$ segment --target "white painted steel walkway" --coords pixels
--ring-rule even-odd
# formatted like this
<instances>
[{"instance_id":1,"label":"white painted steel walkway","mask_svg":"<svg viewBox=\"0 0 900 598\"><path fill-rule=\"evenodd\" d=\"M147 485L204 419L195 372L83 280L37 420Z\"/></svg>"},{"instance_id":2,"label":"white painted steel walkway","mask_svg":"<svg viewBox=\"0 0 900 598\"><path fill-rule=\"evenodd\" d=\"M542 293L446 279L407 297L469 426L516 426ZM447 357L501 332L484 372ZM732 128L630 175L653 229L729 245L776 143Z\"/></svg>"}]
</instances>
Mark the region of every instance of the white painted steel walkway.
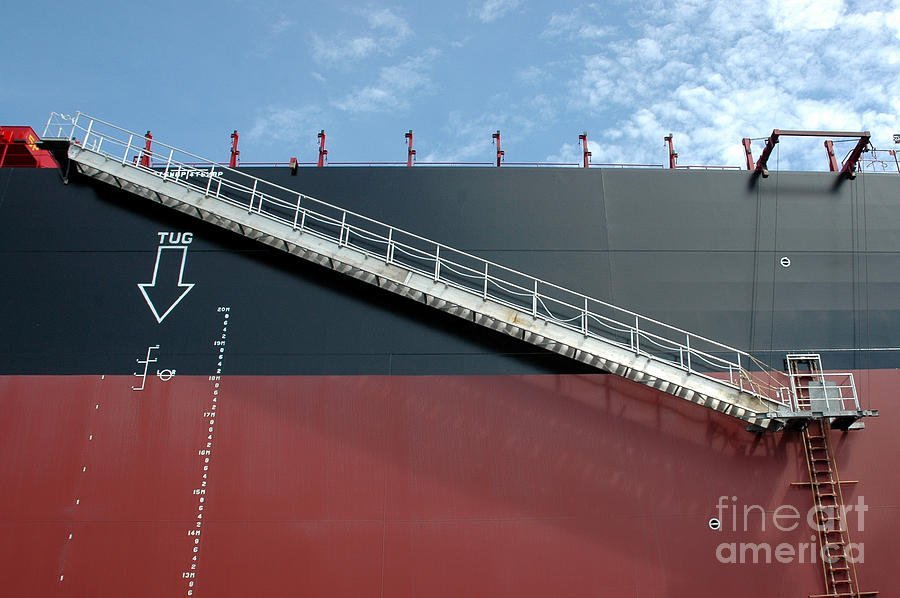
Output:
<instances>
[{"instance_id":1,"label":"white painted steel walkway","mask_svg":"<svg viewBox=\"0 0 900 598\"><path fill-rule=\"evenodd\" d=\"M757 429L776 429L821 415L799 405L784 375L758 370L759 363L743 351L662 323L338 207L226 167L153 140L148 152L144 136L79 113L74 117L52 116L47 129L69 139L68 157L81 173L313 262L578 361L748 422ZM860 411L854 387L848 394L830 402L827 415L854 419L875 413Z\"/></svg>"}]
</instances>

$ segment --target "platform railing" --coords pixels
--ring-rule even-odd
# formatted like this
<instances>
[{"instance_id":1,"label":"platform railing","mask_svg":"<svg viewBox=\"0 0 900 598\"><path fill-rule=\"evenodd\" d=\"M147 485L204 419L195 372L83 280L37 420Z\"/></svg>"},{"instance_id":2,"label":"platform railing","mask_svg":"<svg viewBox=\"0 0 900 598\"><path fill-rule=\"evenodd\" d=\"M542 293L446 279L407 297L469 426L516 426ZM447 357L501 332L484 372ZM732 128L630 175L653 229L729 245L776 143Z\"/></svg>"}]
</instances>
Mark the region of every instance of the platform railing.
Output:
<instances>
[{"instance_id":1,"label":"platform railing","mask_svg":"<svg viewBox=\"0 0 900 598\"><path fill-rule=\"evenodd\" d=\"M802 412L807 411L827 412L842 411L858 411L860 407L853 374L848 372L824 372L815 374L806 386L807 396L797 396L793 406L794 411Z\"/></svg>"},{"instance_id":2,"label":"platform railing","mask_svg":"<svg viewBox=\"0 0 900 598\"><path fill-rule=\"evenodd\" d=\"M863 172L886 173L896 173L900 174L900 150L887 150L871 149L862 155L859 162L859 170Z\"/></svg>"},{"instance_id":3,"label":"platform railing","mask_svg":"<svg viewBox=\"0 0 900 598\"><path fill-rule=\"evenodd\" d=\"M796 412L814 411L821 412L848 411L858 411L860 407L853 374L848 372L832 373L825 373L815 374L815 379L802 388L809 396L795 398L791 408ZM782 387L781 391L786 397L791 395L791 387Z\"/></svg>"},{"instance_id":4,"label":"platform railing","mask_svg":"<svg viewBox=\"0 0 900 598\"><path fill-rule=\"evenodd\" d=\"M64 117L70 141L86 149L226 203L237 206L296 231L325 239L386 262L429 277L434 281L472 293L520 312L590 337L597 338L714 381L728 384L743 392L791 408L793 398L782 393L782 374L768 369L744 351L537 278L415 234L221 165L153 139L150 156L146 153L144 136L78 112L73 118ZM47 126L61 128L61 122L50 122Z\"/></svg>"},{"instance_id":5,"label":"platform railing","mask_svg":"<svg viewBox=\"0 0 900 598\"><path fill-rule=\"evenodd\" d=\"M42 138L70 138L74 117L68 114L55 112L51 112L46 123L43 131L41 135Z\"/></svg>"}]
</instances>

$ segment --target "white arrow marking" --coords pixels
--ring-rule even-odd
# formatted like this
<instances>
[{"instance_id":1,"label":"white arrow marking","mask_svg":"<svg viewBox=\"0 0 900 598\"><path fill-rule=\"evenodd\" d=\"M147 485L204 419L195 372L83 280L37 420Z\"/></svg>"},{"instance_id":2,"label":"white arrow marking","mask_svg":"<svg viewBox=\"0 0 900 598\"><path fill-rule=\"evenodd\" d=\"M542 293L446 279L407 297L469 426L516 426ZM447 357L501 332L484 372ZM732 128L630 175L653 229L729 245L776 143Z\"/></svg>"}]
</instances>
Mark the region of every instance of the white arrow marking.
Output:
<instances>
[{"instance_id":1,"label":"white arrow marking","mask_svg":"<svg viewBox=\"0 0 900 598\"><path fill-rule=\"evenodd\" d=\"M177 246L159 246L153 273L152 279L150 283L138 283L137 285L150 309L155 317L158 323L161 323L166 316L173 310L195 285L194 283L183 283L183 274L187 253L187 246L183 245ZM157 309L148 295L147 288L152 288L156 287L158 270L162 255L164 249L177 250L182 251L181 263L178 276L177 286L183 290L173 304L160 315Z\"/></svg>"}]
</instances>

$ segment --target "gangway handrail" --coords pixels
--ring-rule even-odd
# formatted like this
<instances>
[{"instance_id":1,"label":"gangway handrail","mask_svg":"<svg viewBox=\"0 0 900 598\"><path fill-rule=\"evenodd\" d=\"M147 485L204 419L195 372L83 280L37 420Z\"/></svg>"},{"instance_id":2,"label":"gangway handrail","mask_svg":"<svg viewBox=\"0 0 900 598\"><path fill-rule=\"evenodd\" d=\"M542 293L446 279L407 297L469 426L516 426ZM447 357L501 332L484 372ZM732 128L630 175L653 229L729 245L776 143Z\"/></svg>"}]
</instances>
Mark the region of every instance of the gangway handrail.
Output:
<instances>
[{"instance_id":1,"label":"gangway handrail","mask_svg":"<svg viewBox=\"0 0 900 598\"><path fill-rule=\"evenodd\" d=\"M201 193L313 235L350 246L368 255L419 273L432 276L434 280L470 292L480 292L483 297L583 334L625 347L641 355L673 365L683 370L730 386L752 396L788 407L792 405L791 397L783 397L778 385L760 383L744 365L761 365L750 353L505 266L223 165L154 139L150 157L145 154L143 135L77 111L75 118L56 114L71 127L68 140L82 148L149 172L167 181ZM628 331L627 340L591 327L591 319L612 329L606 322L612 322ZM729 375L726 381L696 368L698 360ZM351 234L386 247L377 253L363 243L351 243ZM441 271L442 267L478 283L466 285ZM335 230L328 233L313 228L306 220L317 220L319 228L331 227ZM407 260L398 259L397 249L411 255ZM664 350L649 351L647 343L652 343ZM142 164L144 157L152 158L147 167ZM57 126L52 115L47 127ZM186 163L210 165L201 169ZM765 372L774 382L773 369ZM226 173L246 184L224 177ZM76 133L84 134L79 142ZM164 158L163 166L155 163ZM427 268L415 260L429 264ZM410 244L424 245L427 249Z\"/></svg>"}]
</instances>

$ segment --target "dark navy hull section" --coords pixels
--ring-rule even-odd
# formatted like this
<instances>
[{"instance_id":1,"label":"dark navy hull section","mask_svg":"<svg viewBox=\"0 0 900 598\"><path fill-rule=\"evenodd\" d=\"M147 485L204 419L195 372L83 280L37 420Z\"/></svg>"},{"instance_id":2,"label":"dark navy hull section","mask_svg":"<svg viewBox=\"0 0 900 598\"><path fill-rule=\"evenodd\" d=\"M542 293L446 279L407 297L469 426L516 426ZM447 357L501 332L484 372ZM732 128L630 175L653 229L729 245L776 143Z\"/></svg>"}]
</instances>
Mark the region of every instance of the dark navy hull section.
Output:
<instances>
[{"instance_id":1,"label":"dark navy hull section","mask_svg":"<svg viewBox=\"0 0 900 598\"><path fill-rule=\"evenodd\" d=\"M258 169L258 174L320 198L666 322L752 352L779 368L784 353L797 350L820 350L828 369L894 367L900 330L900 222L897 177L867 175L836 185L834 176L823 173L783 173L756 180L749 173L621 170L443 168L305 168L294 178L284 169ZM185 371L196 373L189 334L193 308L213 302L232 304L246 314L235 334L244 348L232 365L241 374L583 373L577 365L355 282L118 191L74 178L65 186L54 171L0 171L0 212L9 229L0 240L0 276L11 283L0 295L4 317L0 330L6 340L0 367L6 373L127 373L131 339L163 333L172 349L185 354ZM192 231L183 281L197 284L162 324L156 322L136 284L150 281L159 242L158 231ZM56 358L58 347L77 338L78 354Z\"/></svg>"}]
</instances>

